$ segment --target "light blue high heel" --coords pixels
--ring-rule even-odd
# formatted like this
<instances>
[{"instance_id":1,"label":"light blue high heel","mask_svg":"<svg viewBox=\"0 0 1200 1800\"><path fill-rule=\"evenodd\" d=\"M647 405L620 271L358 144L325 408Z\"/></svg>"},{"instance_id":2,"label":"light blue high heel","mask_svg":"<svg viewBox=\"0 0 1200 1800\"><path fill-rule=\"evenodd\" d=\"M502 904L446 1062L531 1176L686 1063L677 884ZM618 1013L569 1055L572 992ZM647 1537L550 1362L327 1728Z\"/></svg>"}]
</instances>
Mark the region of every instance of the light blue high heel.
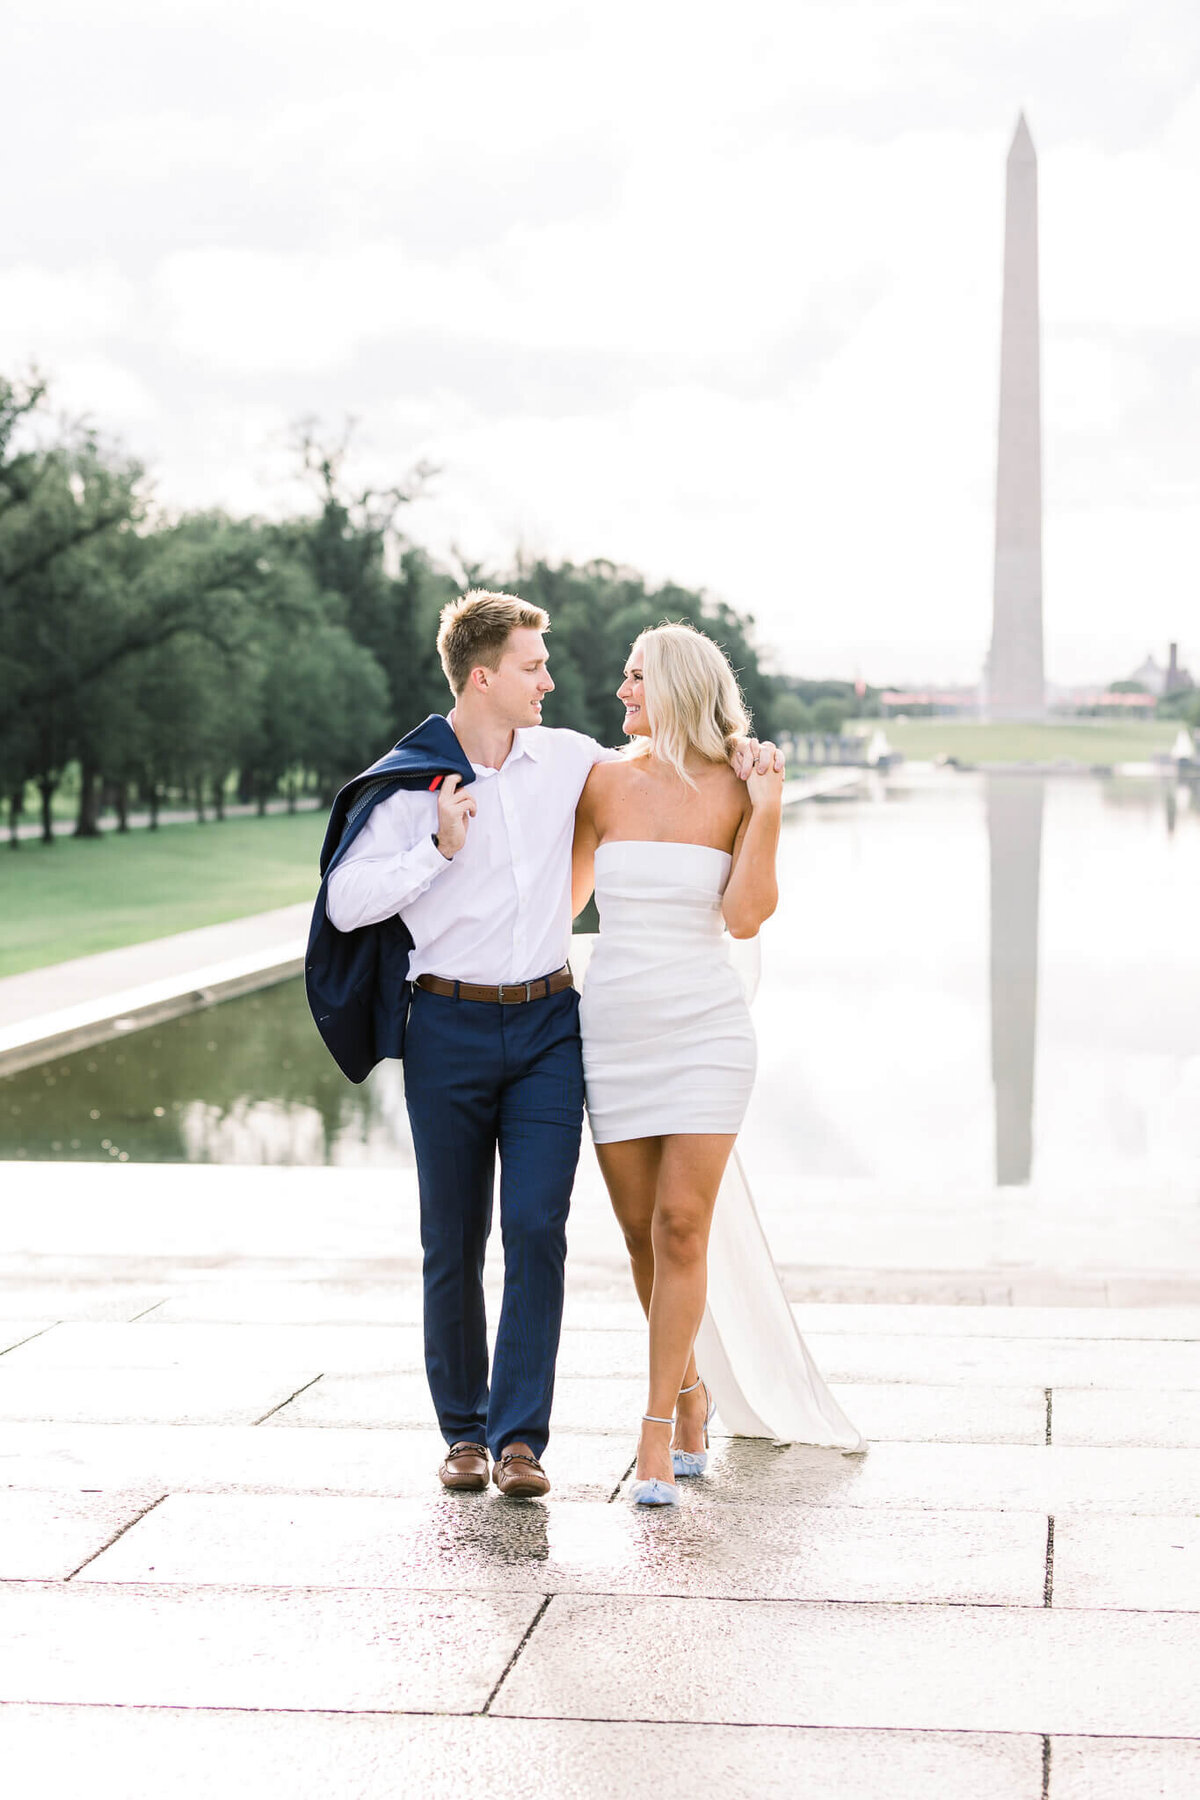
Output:
<instances>
[{"instance_id":1,"label":"light blue high heel","mask_svg":"<svg viewBox=\"0 0 1200 1800\"><path fill-rule=\"evenodd\" d=\"M679 1494L675 1484L656 1478L634 1479L629 1490L630 1500L637 1505L660 1506L679 1505ZM674 1424L674 1419L664 1419L649 1415L643 1415L643 1419L648 1422Z\"/></svg>"},{"instance_id":2,"label":"light blue high heel","mask_svg":"<svg viewBox=\"0 0 1200 1800\"><path fill-rule=\"evenodd\" d=\"M696 1453L672 1449L673 1472L677 1478L689 1478L702 1475L707 1468L709 1441L708 1427L715 1413L715 1403L705 1383L699 1377L697 1382L680 1391L681 1396L695 1391L696 1387L703 1387L707 1402L707 1410L704 1422L704 1450Z\"/></svg>"}]
</instances>

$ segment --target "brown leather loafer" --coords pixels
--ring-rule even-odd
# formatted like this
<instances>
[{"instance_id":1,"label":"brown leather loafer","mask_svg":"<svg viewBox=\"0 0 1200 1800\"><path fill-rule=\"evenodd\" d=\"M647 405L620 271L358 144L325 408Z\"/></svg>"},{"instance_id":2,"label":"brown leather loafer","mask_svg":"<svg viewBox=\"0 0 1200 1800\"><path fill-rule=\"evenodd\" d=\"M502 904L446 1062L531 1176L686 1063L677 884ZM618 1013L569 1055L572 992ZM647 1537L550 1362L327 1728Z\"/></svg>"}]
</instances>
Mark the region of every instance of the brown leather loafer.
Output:
<instances>
[{"instance_id":1,"label":"brown leather loafer","mask_svg":"<svg viewBox=\"0 0 1200 1800\"><path fill-rule=\"evenodd\" d=\"M506 1447L493 1467L492 1478L501 1495L508 1498L531 1498L544 1496L550 1490L550 1483L540 1463L527 1445L517 1442Z\"/></svg>"},{"instance_id":2,"label":"brown leather loafer","mask_svg":"<svg viewBox=\"0 0 1200 1800\"><path fill-rule=\"evenodd\" d=\"M463 1441L451 1446L438 1472L442 1485L451 1490L481 1492L487 1489L488 1482L488 1453L485 1445Z\"/></svg>"}]
</instances>

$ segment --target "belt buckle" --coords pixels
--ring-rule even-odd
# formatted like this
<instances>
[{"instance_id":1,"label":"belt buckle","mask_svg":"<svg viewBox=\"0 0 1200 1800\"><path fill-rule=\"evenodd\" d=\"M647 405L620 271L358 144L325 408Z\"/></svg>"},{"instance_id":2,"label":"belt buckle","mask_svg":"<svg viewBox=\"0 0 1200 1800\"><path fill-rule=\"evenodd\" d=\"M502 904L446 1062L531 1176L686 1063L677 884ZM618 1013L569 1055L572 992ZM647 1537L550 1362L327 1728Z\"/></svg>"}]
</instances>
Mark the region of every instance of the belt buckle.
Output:
<instances>
[{"instance_id":1,"label":"belt buckle","mask_svg":"<svg viewBox=\"0 0 1200 1800\"><path fill-rule=\"evenodd\" d=\"M512 995L508 990L512 988L520 988L523 984L500 984L498 991L500 1004L504 1005L519 1004L528 996L518 992Z\"/></svg>"}]
</instances>

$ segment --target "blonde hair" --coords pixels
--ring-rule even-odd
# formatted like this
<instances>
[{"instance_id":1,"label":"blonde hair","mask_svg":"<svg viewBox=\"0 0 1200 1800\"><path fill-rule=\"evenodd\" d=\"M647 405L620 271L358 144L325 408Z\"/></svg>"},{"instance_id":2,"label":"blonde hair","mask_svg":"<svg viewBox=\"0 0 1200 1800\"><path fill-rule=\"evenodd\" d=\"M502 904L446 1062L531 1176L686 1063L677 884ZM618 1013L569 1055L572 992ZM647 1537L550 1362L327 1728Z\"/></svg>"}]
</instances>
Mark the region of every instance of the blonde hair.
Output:
<instances>
[{"instance_id":1,"label":"blonde hair","mask_svg":"<svg viewBox=\"0 0 1200 1800\"><path fill-rule=\"evenodd\" d=\"M450 686L456 696L464 690L473 668L481 665L493 670L498 667L509 637L514 630L524 628L544 632L549 629L549 617L542 608L529 604L517 596L485 590L472 590L443 606L440 614L437 647L442 666Z\"/></svg>"},{"instance_id":2,"label":"blonde hair","mask_svg":"<svg viewBox=\"0 0 1200 1800\"><path fill-rule=\"evenodd\" d=\"M696 785L685 768L688 752L695 752L712 762L726 762L737 740L749 734L750 719L736 676L724 652L711 638L687 624L666 622L641 634L633 647L640 647L645 703L651 737L635 739L626 752L631 758L654 754L670 765L688 785Z\"/></svg>"}]
</instances>

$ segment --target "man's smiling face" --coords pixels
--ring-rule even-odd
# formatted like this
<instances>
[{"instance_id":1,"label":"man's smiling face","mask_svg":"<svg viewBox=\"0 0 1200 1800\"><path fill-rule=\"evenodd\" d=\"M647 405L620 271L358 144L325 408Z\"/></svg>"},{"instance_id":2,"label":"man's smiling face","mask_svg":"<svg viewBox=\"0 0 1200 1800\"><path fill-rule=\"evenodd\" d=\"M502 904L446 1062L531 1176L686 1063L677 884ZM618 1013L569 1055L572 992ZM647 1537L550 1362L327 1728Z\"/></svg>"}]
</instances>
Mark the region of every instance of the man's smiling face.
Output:
<instances>
[{"instance_id":1,"label":"man's smiling face","mask_svg":"<svg viewBox=\"0 0 1200 1800\"><path fill-rule=\"evenodd\" d=\"M517 628L510 634L496 668L483 671L490 708L497 719L510 729L519 730L542 724L542 699L555 685L548 671L548 658L544 638L539 631L529 628Z\"/></svg>"}]
</instances>

